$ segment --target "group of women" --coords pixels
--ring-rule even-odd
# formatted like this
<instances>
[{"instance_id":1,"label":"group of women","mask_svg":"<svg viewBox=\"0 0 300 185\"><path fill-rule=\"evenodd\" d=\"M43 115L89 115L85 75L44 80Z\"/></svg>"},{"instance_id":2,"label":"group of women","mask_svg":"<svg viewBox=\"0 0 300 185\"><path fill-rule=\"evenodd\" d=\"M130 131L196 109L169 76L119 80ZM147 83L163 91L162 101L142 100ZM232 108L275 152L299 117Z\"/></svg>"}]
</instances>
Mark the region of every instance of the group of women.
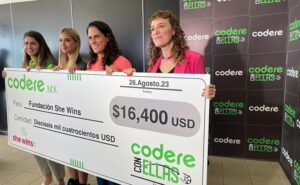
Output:
<instances>
[{"instance_id":1,"label":"group of women","mask_svg":"<svg viewBox=\"0 0 300 185\"><path fill-rule=\"evenodd\" d=\"M116 71L120 72L122 71L131 76L135 71L129 60L122 55L111 28L105 23L101 21L92 21L87 28L88 42L90 50L90 57L87 63L84 61L79 52L81 43L80 37L76 30L69 28L62 29L59 36L59 55L58 62L53 56L44 38L39 32L33 31L26 32L24 35L24 59L22 65L28 71L33 68L40 69L67 70L72 73L76 70L106 71L107 74L111 74ZM204 73L204 60L202 55L196 52L189 50L186 41L184 37L184 33L180 26L179 22L171 12L167 11L157 11L151 17L149 23L149 30L150 34L149 41L149 59L150 59L148 71L154 73L182 73L199 74ZM41 172L44 176L44 181L42 185L53 185L52 173L57 180L58 185L64 185L65 170L63 165L57 163L47 159L38 156L34 156ZM69 167L68 169L70 176L67 185L86 185L88 180L88 174ZM214 85L209 85L201 92L203 97L210 99L214 97L216 90ZM110 185L117 184L101 178L97 178L98 185ZM6 73L4 70L1 75L6 78Z\"/></svg>"}]
</instances>

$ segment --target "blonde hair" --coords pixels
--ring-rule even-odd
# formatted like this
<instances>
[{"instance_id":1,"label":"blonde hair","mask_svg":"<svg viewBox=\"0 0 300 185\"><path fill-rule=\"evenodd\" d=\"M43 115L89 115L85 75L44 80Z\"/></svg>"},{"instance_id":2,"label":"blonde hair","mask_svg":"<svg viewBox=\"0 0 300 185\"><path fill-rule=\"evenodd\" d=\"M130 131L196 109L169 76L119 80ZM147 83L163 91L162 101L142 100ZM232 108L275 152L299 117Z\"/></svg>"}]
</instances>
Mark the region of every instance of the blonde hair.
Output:
<instances>
[{"instance_id":1,"label":"blonde hair","mask_svg":"<svg viewBox=\"0 0 300 185\"><path fill-rule=\"evenodd\" d=\"M67 54L62 52L60 48L59 53L59 60L58 65L60 69L67 69L75 65L76 65L77 57L78 59L81 44L81 40L79 35L77 31L72 28L65 28L60 31L60 34L65 34L71 37L77 44L77 46L74 52L68 55Z\"/></svg>"}]
</instances>

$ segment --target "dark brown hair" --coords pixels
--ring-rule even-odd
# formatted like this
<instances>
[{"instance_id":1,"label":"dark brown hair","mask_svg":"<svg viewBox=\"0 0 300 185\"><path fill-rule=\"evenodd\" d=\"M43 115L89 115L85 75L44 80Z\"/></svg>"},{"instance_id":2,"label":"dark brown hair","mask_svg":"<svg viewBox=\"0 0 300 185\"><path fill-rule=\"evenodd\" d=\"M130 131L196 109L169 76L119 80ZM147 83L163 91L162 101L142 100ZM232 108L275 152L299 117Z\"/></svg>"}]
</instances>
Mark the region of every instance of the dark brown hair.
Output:
<instances>
[{"instance_id":1,"label":"dark brown hair","mask_svg":"<svg viewBox=\"0 0 300 185\"><path fill-rule=\"evenodd\" d=\"M105 22L99 21L94 21L90 23L89 24L87 28L87 34L90 27L94 27L98 29L108 40L107 44L104 50L103 65L112 65L115 59L120 55L121 55L121 52L118 46L118 44L113 33L111 29ZM94 53L91 47L90 48L90 61L93 65L97 60L97 56L98 57L97 53Z\"/></svg>"},{"instance_id":2,"label":"dark brown hair","mask_svg":"<svg viewBox=\"0 0 300 185\"><path fill-rule=\"evenodd\" d=\"M25 39L25 37L31 37L35 39L39 44L40 47L39 50L37 57L37 66L39 66L43 68L46 63L46 62L49 58L53 63L55 65L57 65L57 62L53 56L43 36L39 32L35 31L29 31L25 33L23 39ZM24 57L22 65L23 68L25 68L29 66L29 63L31 59L31 58L24 50Z\"/></svg>"}]
</instances>

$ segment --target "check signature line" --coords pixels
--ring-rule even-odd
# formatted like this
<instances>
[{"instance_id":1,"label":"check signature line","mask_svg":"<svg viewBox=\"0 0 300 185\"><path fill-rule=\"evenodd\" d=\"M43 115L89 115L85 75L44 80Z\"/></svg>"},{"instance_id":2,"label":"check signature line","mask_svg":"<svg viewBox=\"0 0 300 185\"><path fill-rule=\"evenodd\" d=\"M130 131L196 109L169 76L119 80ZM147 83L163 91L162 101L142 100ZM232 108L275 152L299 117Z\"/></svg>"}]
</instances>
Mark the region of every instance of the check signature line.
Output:
<instances>
[{"instance_id":1,"label":"check signature line","mask_svg":"<svg viewBox=\"0 0 300 185\"><path fill-rule=\"evenodd\" d=\"M148 179L138 176L131 174L131 176L141 179L152 182L156 184L162 185L166 185L162 183L161 183Z\"/></svg>"},{"instance_id":2,"label":"check signature line","mask_svg":"<svg viewBox=\"0 0 300 185\"><path fill-rule=\"evenodd\" d=\"M116 147L120 147L117 145L111 144L99 141L91 140L93 139L88 139L83 137L77 136L70 134L69 134L62 132L57 131L50 129L49 129L42 127L36 126L32 126L40 129L42 129L47 130L53 132L59 133L61 134L70 136L86 140L89 140L90 141L99 143L112 146Z\"/></svg>"},{"instance_id":3,"label":"check signature line","mask_svg":"<svg viewBox=\"0 0 300 185\"><path fill-rule=\"evenodd\" d=\"M156 88L144 87L130 86L119 86L122 88L130 88L145 89L159 90L174 91L184 91L181 89L176 89L162 88Z\"/></svg>"},{"instance_id":4,"label":"check signature line","mask_svg":"<svg viewBox=\"0 0 300 185\"><path fill-rule=\"evenodd\" d=\"M27 108L29 107L23 107L26 109L36 111L47 113L52 114L63 116L68 117L79 119L84 120L90 121L94 122L103 123L103 121L96 120L84 118L73 116L62 114L51 112L41 110L37 109Z\"/></svg>"}]
</instances>

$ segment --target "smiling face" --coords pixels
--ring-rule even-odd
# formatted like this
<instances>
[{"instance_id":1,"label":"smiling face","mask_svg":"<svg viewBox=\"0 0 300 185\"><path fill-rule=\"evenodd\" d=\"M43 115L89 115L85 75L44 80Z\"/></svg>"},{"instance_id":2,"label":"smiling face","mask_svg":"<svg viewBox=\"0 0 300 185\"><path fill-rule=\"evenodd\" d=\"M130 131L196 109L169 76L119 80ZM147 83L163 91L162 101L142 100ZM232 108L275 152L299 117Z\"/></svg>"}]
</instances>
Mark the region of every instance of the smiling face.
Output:
<instances>
[{"instance_id":1,"label":"smiling face","mask_svg":"<svg viewBox=\"0 0 300 185\"><path fill-rule=\"evenodd\" d=\"M156 47L163 48L172 44L172 38L175 33L175 31L170 23L168 19L160 18L159 17L151 21L150 30L152 40L155 46Z\"/></svg>"},{"instance_id":2,"label":"smiling face","mask_svg":"<svg viewBox=\"0 0 300 185\"><path fill-rule=\"evenodd\" d=\"M63 53L70 54L77 50L78 45L73 38L69 35L64 33L60 33L60 34L59 38L60 48Z\"/></svg>"},{"instance_id":3,"label":"smiling face","mask_svg":"<svg viewBox=\"0 0 300 185\"><path fill-rule=\"evenodd\" d=\"M40 50L40 45L37 40L36 41L33 37L27 36L24 38L24 42L25 52L31 57L36 57L38 54Z\"/></svg>"},{"instance_id":4,"label":"smiling face","mask_svg":"<svg viewBox=\"0 0 300 185\"><path fill-rule=\"evenodd\" d=\"M99 54L103 54L107 44L109 40L109 39L96 27L93 26L88 28L88 43L89 45L92 49L94 53Z\"/></svg>"}]
</instances>

